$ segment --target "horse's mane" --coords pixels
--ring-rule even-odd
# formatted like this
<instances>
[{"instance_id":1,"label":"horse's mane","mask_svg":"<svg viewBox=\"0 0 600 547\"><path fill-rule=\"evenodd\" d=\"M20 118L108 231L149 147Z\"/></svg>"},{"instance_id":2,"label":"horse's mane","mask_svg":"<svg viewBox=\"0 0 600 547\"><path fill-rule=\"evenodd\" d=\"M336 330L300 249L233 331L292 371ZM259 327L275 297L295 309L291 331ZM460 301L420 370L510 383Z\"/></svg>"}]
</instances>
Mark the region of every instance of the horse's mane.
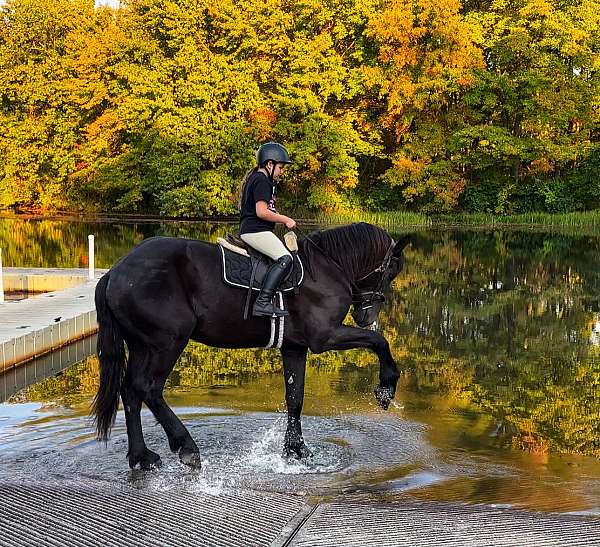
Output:
<instances>
[{"instance_id":1,"label":"horse's mane","mask_svg":"<svg viewBox=\"0 0 600 547\"><path fill-rule=\"evenodd\" d=\"M325 230L321 230L310 233L308 237L336 261L352 280L356 280L365 275L375 268L379 266L392 242L392 238L382 229L370 224L362 222ZM299 243L301 250L308 260L311 273L315 271L312 265L315 255L323 253L306 238L302 238Z\"/></svg>"}]
</instances>

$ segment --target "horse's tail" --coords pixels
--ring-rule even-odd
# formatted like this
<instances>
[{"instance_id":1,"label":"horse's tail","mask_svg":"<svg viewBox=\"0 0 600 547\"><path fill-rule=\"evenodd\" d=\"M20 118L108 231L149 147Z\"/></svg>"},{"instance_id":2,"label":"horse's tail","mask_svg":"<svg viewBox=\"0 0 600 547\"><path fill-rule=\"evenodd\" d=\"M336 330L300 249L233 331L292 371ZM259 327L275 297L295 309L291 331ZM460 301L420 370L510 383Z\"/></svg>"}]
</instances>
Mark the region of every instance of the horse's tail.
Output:
<instances>
[{"instance_id":1,"label":"horse's tail","mask_svg":"<svg viewBox=\"0 0 600 547\"><path fill-rule=\"evenodd\" d=\"M105 441L109 438L110 431L114 423L119 403L120 390L125 371L125 352L124 341L118 324L106 301L106 292L110 273L106 273L98 282L95 292L95 300L99 330L97 344L97 350L100 366L100 379L99 388L93 402L92 412L95 416L94 420L96 427L98 440Z\"/></svg>"}]
</instances>

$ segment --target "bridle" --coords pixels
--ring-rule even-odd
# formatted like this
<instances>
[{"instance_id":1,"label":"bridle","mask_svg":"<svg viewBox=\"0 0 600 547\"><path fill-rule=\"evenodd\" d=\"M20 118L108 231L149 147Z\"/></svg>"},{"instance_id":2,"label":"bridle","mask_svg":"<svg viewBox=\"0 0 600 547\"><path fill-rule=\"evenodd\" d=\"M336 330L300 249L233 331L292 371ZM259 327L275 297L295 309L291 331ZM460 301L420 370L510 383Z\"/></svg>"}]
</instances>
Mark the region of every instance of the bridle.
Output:
<instances>
[{"instance_id":1,"label":"bridle","mask_svg":"<svg viewBox=\"0 0 600 547\"><path fill-rule=\"evenodd\" d=\"M357 282L362 281L377 273L381 274L376 286L373 290L365 291L361 291L355 283L352 284L357 291L352 293L352 302L356 312L365 311L373 306L376 302L381 303L385 302L385 296L383 290L383 286L386 274L394 258L393 253L395 243L392 238L392 242L386 253L382 262L379 266L364 276L358 279Z\"/></svg>"},{"instance_id":2,"label":"bridle","mask_svg":"<svg viewBox=\"0 0 600 547\"><path fill-rule=\"evenodd\" d=\"M356 312L364 311L372 307L375 302L385 302L385 296L383 292L383 285L386 273L394 257L393 253L395 242L393 239L380 265L369 273L355 281L349 278L347 273L340 264L315 242L301 229L296 224L296 229L314 246L340 270L346 277L349 281L352 289L352 303ZM367 291L363 291L358 287L356 283L364 280L376 273L381 273L375 289Z\"/></svg>"}]
</instances>

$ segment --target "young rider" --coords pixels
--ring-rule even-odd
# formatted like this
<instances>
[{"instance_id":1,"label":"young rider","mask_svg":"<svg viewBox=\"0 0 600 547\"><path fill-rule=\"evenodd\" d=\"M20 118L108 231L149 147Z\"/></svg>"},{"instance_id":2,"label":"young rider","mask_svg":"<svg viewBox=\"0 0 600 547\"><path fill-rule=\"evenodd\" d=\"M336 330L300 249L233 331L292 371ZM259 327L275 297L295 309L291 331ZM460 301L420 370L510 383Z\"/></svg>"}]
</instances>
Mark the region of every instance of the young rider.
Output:
<instances>
[{"instance_id":1,"label":"young rider","mask_svg":"<svg viewBox=\"0 0 600 547\"><path fill-rule=\"evenodd\" d=\"M256 166L246 174L242 183L240 203L241 214L239 231L241 239L248 245L271 258L275 261L268 270L253 308L253 316L279 316L288 315L287 311L279 309L273 301L276 291L291 269L293 261L292 256L283 243L273 232L276 223L284 224L288 229L293 229L297 224L292 218L278 213L275 206L275 198L276 184L284 167L292 162L285 147L277 142L267 142L259 148L256 155Z\"/></svg>"}]
</instances>

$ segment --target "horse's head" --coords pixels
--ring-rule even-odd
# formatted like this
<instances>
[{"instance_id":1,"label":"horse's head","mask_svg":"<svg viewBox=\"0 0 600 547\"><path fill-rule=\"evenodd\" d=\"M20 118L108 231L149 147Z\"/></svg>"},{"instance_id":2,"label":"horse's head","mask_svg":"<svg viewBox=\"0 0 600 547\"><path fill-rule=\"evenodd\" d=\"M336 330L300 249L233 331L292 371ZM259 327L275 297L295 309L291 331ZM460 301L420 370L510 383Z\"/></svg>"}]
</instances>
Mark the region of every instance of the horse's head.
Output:
<instances>
[{"instance_id":1,"label":"horse's head","mask_svg":"<svg viewBox=\"0 0 600 547\"><path fill-rule=\"evenodd\" d=\"M384 302L392 281L402 269L404 264L403 250L410 241L410 236L406 236L391 245L379 266L356 282L357 291L353 296L353 309L351 314L356 324L362 328L375 329L379 313Z\"/></svg>"},{"instance_id":2,"label":"horse's head","mask_svg":"<svg viewBox=\"0 0 600 547\"><path fill-rule=\"evenodd\" d=\"M401 270L404 263L403 251L410 240L409 235L396 242L383 229L367 223L360 222L312 233L303 244L303 250L309 258L308 266L317 252L331 261L340 272L347 278L352 295L352 316L358 327L375 329L379 313L391 283ZM314 274L310 274L315 279Z\"/></svg>"}]
</instances>

